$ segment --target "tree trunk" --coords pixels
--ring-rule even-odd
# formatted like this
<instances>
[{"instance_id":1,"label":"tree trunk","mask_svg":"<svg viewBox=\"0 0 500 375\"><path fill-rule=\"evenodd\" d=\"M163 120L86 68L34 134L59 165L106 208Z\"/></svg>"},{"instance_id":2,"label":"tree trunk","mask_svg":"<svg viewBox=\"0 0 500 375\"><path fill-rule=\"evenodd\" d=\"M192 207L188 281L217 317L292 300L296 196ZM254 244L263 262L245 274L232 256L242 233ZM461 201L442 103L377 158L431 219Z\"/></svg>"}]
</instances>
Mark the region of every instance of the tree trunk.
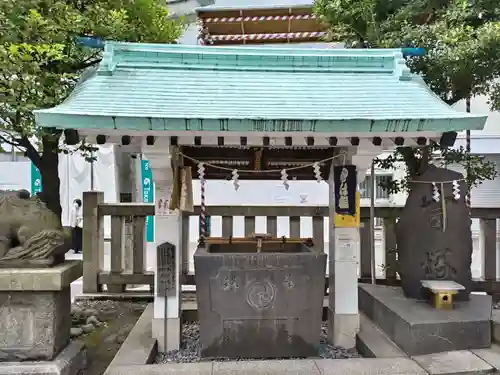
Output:
<instances>
[{"instance_id":1,"label":"tree trunk","mask_svg":"<svg viewBox=\"0 0 500 375\"><path fill-rule=\"evenodd\" d=\"M43 150L41 159L41 163L39 167L42 180L42 191L41 198L46 204L48 208L56 214L61 221L62 211L60 200L60 179L58 173L58 163L59 159L58 154L58 141L51 140L43 138Z\"/></svg>"}]
</instances>

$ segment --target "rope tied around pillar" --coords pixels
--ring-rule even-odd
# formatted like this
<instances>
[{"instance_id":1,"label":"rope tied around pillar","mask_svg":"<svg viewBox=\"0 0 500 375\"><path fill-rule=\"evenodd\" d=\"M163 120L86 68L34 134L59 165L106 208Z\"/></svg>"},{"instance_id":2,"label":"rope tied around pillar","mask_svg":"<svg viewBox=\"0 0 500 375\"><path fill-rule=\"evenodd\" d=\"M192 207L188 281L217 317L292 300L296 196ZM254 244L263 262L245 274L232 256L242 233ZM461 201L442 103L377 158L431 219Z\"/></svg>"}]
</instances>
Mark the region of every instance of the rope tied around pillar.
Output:
<instances>
[{"instance_id":1,"label":"rope tied around pillar","mask_svg":"<svg viewBox=\"0 0 500 375\"><path fill-rule=\"evenodd\" d=\"M201 190L200 199L200 215L199 219L200 231L200 246L203 242L207 235L206 230L206 218L207 214L206 209L206 196L205 191L206 187L205 172L205 168L203 163L198 163L198 172L200 183L200 192Z\"/></svg>"}]
</instances>

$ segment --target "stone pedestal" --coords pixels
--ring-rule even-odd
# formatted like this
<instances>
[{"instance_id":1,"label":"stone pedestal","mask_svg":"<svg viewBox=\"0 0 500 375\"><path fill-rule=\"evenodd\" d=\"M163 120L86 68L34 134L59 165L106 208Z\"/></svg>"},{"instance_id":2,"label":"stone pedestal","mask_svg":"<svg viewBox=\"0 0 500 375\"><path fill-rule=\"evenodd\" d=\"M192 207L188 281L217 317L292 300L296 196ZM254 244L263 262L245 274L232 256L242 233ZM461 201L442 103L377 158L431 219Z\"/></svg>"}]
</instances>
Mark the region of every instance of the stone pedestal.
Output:
<instances>
[{"instance_id":1,"label":"stone pedestal","mask_svg":"<svg viewBox=\"0 0 500 375\"><path fill-rule=\"evenodd\" d=\"M425 301L405 297L402 288L365 284L359 284L359 304L360 310L386 333L403 351L412 356L449 351L486 348L491 346L491 321L492 303L491 296L483 295L471 295L469 301L456 302L453 310L438 310Z\"/></svg>"},{"instance_id":2,"label":"stone pedestal","mask_svg":"<svg viewBox=\"0 0 500 375\"><path fill-rule=\"evenodd\" d=\"M0 269L0 365L16 369L16 363L39 361L43 368L57 360L64 350L75 346L67 346L70 342L71 314L70 283L82 276L82 265L80 261L68 261L58 266L50 268L26 269ZM77 350L73 348L69 353L75 353L69 357L65 352L64 361L69 363L74 359L82 363L83 349ZM23 373L23 366L19 367L19 372L14 371L8 373ZM55 369L62 366L51 366Z\"/></svg>"}]
</instances>

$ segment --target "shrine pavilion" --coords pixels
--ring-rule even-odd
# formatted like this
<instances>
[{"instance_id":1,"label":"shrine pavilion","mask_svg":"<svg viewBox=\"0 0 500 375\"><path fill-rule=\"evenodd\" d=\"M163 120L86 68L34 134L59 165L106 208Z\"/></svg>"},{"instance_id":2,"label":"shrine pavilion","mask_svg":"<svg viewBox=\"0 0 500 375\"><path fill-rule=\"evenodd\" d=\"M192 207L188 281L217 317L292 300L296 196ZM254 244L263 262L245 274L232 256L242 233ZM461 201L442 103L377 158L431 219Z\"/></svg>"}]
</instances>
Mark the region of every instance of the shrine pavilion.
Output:
<instances>
[{"instance_id":1,"label":"shrine pavilion","mask_svg":"<svg viewBox=\"0 0 500 375\"><path fill-rule=\"evenodd\" d=\"M267 4L267 2L247 4L233 4L221 5L217 3L196 9L200 31L199 36L200 44L207 45L263 44L280 44L315 43L323 41L327 34L326 25L319 20L313 12L313 3L309 1L296 1L288 4L282 3Z\"/></svg>"},{"instance_id":2,"label":"shrine pavilion","mask_svg":"<svg viewBox=\"0 0 500 375\"><path fill-rule=\"evenodd\" d=\"M203 179L231 179L231 169L237 169L240 179L282 179L281 172L265 173L266 169L287 171L289 180L317 179L311 169L294 167L325 161L318 165L322 179L329 183L330 223L334 223L335 210L333 168L335 155L343 153L342 163L356 166L357 184L362 181L374 158L382 152L401 146L421 147L436 142L448 147L454 143L457 131L483 129L487 117L460 112L450 107L433 94L420 77L410 73L400 49L321 49L195 46L144 44L108 42L97 71L86 77L60 106L35 111L38 126L54 127L78 134L80 138L96 144L116 143L135 147L147 157L153 170L156 197L169 200L174 186L174 167L180 164L192 168L192 177L197 179L199 163L208 163L229 169L205 169ZM335 345L352 349L359 327L357 268L360 242L358 226L331 228L330 250L329 336ZM180 310L181 282L179 274L181 261L176 261L175 287L167 297L155 296L153 333L158 338L168 331L166 344L159 340L160 350L179 348L181 327ZM156 245L167 241L176 247L176 260L181 258L182 224L180 210L172 210L155 217ZM240 20L226 25L228 35L236 33L230 28L243 26L253 34L259 33L252 21ZM264 13L244 14L237 17L267 17ZM283 23L284 28L296 13L292 12ZM235 17L220 13L215 17ZM245 173L245 169L264 173Z\"/></svg>"}]
</instances>

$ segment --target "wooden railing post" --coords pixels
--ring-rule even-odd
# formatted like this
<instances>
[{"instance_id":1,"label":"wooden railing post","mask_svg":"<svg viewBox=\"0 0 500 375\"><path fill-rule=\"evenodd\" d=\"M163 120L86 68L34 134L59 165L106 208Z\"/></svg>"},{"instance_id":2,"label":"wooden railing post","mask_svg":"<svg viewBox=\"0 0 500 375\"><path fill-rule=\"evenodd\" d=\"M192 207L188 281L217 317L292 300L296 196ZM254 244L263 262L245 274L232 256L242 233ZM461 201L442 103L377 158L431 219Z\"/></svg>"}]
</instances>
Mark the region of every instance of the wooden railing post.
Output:
<instances>
[{"instance_id":1,"label":"wooden railing post","mask_svg":"<svg viewBox=\"0 0 500 375\"><path fill-rule=\"evenodd\" d=\"M394 285L396 281L397 254L396 251L397 245L395 233L395 224L394 219L389 218L383 220L384 230L385 257L385 271L387 283L389 285Z\"/></svg>"},{"instance_id":2,"label":"wooden railing post","mask_svg":"<svg viewBox=\"0 0 500 375\"><path fill-rule=\"evenodd\" d=\"M145 232L146 216L133 216L133 244L134 242L133 250L132 273L137 274L142 274L144 271L144 254L145 236Z\"/></svg>"},{"instance_id":3,"label":"wooden railing post","mask_svg":"<svg viewBox=\"0 0 500 375\"><path fill-rule=\"evenodd\" d=\"M101 286L98 282L98 275L102 269L104 261L104 224L103 219L99 214L99 205L104 202L104 192L83 192L83 293L97 293L101 291Z\"/></svg>"},{"instance_id":4,"label":"wooden railing post","mask_svg":"<svg viewBox=\"0 0 500 375\"><path fill-rule=\"evenodd\" d=\"M233 217L231 216L222 216L222 236L224 237L228 237L233 236Z\"/></svg>"},{"instance_id":5,"label":"wooden railing post","mask_svg":"<svg viewBox=\"0 0 500 375\"><path fill-rule=\"evenodd\" d=\"M122 274L123 270L124 259L124 248L123 244L124 230L123 232L125 218L121 216L111 216L111 229L110 270L111 275ZM126 284L107 284L107 290L111 293L123 293L125 290Z\"/></svg>"},{"instance_id":6,"label":"wooden railing post","mask_svg":"<svg viewBox=\"0 0 500 375\"><path fill-rule=\"evenodd\" d=\"M484 280L496 280L496 274L497 276L496 267L497 260L496 257L496 219L480 219L480 231L482 238L482 244L484 271Z\"/></svg>"},{"instance_id":7,"label":"wooden railing post","mask_svg":"<svg viewBox=\"0 0 500 375\"><path fill-rule=\"evenodd\" d=\"M133 239L134 232L133 228L134 222L133 224L134 219L133 216L122 216L123 230L123 242L121 251L121 255L123 260L123 270L127 272L132 272L133 266L134 240Z\"/></svg>"},{"instance_id":8,"label":"wooden railing post","mask_svg":"<svg viewBox=\"0 0 500 375\"><path fill-rule=\"evenodd\" d=\"M190 223L190 214L183 214L182 219L182 238L181 245L182 243L181 255L182 259L181 268L181 272L184 278L189 272L190 250L190 239L189 235Z\"/></svg>"},{"instance_id":9,"label":"wooden railing post","mask_svg":"<svg viewBox=\"0 0 500 375\"><path fill-rule=\"evenodd\" d=\"M248 237L255 233L255 216L245 216L244 219L244 235Z\"/></svg>"},{"instance_id":10,"label":"wooden railing post","mask_svg":"<svg viewBox=\"0 0 500 375\"><path fill-rule=\"evenodd\" d=\"M369 220L365 219L361 221L360 234L360 276L362 279L371 280L371 262L370 235L370 229Z\"/></svg>"},{"instance_id":11,"label":"wooden railing post","mask_svg":"<svg viewBox=\"0 0 500 375\"><path fill-rule=\"evenodd\" d=\"M312 236L315 246L315 247L319 253L323 253L325 252L324 243L324 217L320 216L313 216L312 219Z\"/></svg>"},{"instance_id":12,"label":"wooden railing post","mask_svg":"<svg viewBox=\"0 0 500 375\"><path fill-rule=\"evenodd\" d=\"M300 216L293 216L289 218L289 224L290 228L289 229L290 237L296 237L294 238L300 237Z\"/></svg>"}]
</instances>

